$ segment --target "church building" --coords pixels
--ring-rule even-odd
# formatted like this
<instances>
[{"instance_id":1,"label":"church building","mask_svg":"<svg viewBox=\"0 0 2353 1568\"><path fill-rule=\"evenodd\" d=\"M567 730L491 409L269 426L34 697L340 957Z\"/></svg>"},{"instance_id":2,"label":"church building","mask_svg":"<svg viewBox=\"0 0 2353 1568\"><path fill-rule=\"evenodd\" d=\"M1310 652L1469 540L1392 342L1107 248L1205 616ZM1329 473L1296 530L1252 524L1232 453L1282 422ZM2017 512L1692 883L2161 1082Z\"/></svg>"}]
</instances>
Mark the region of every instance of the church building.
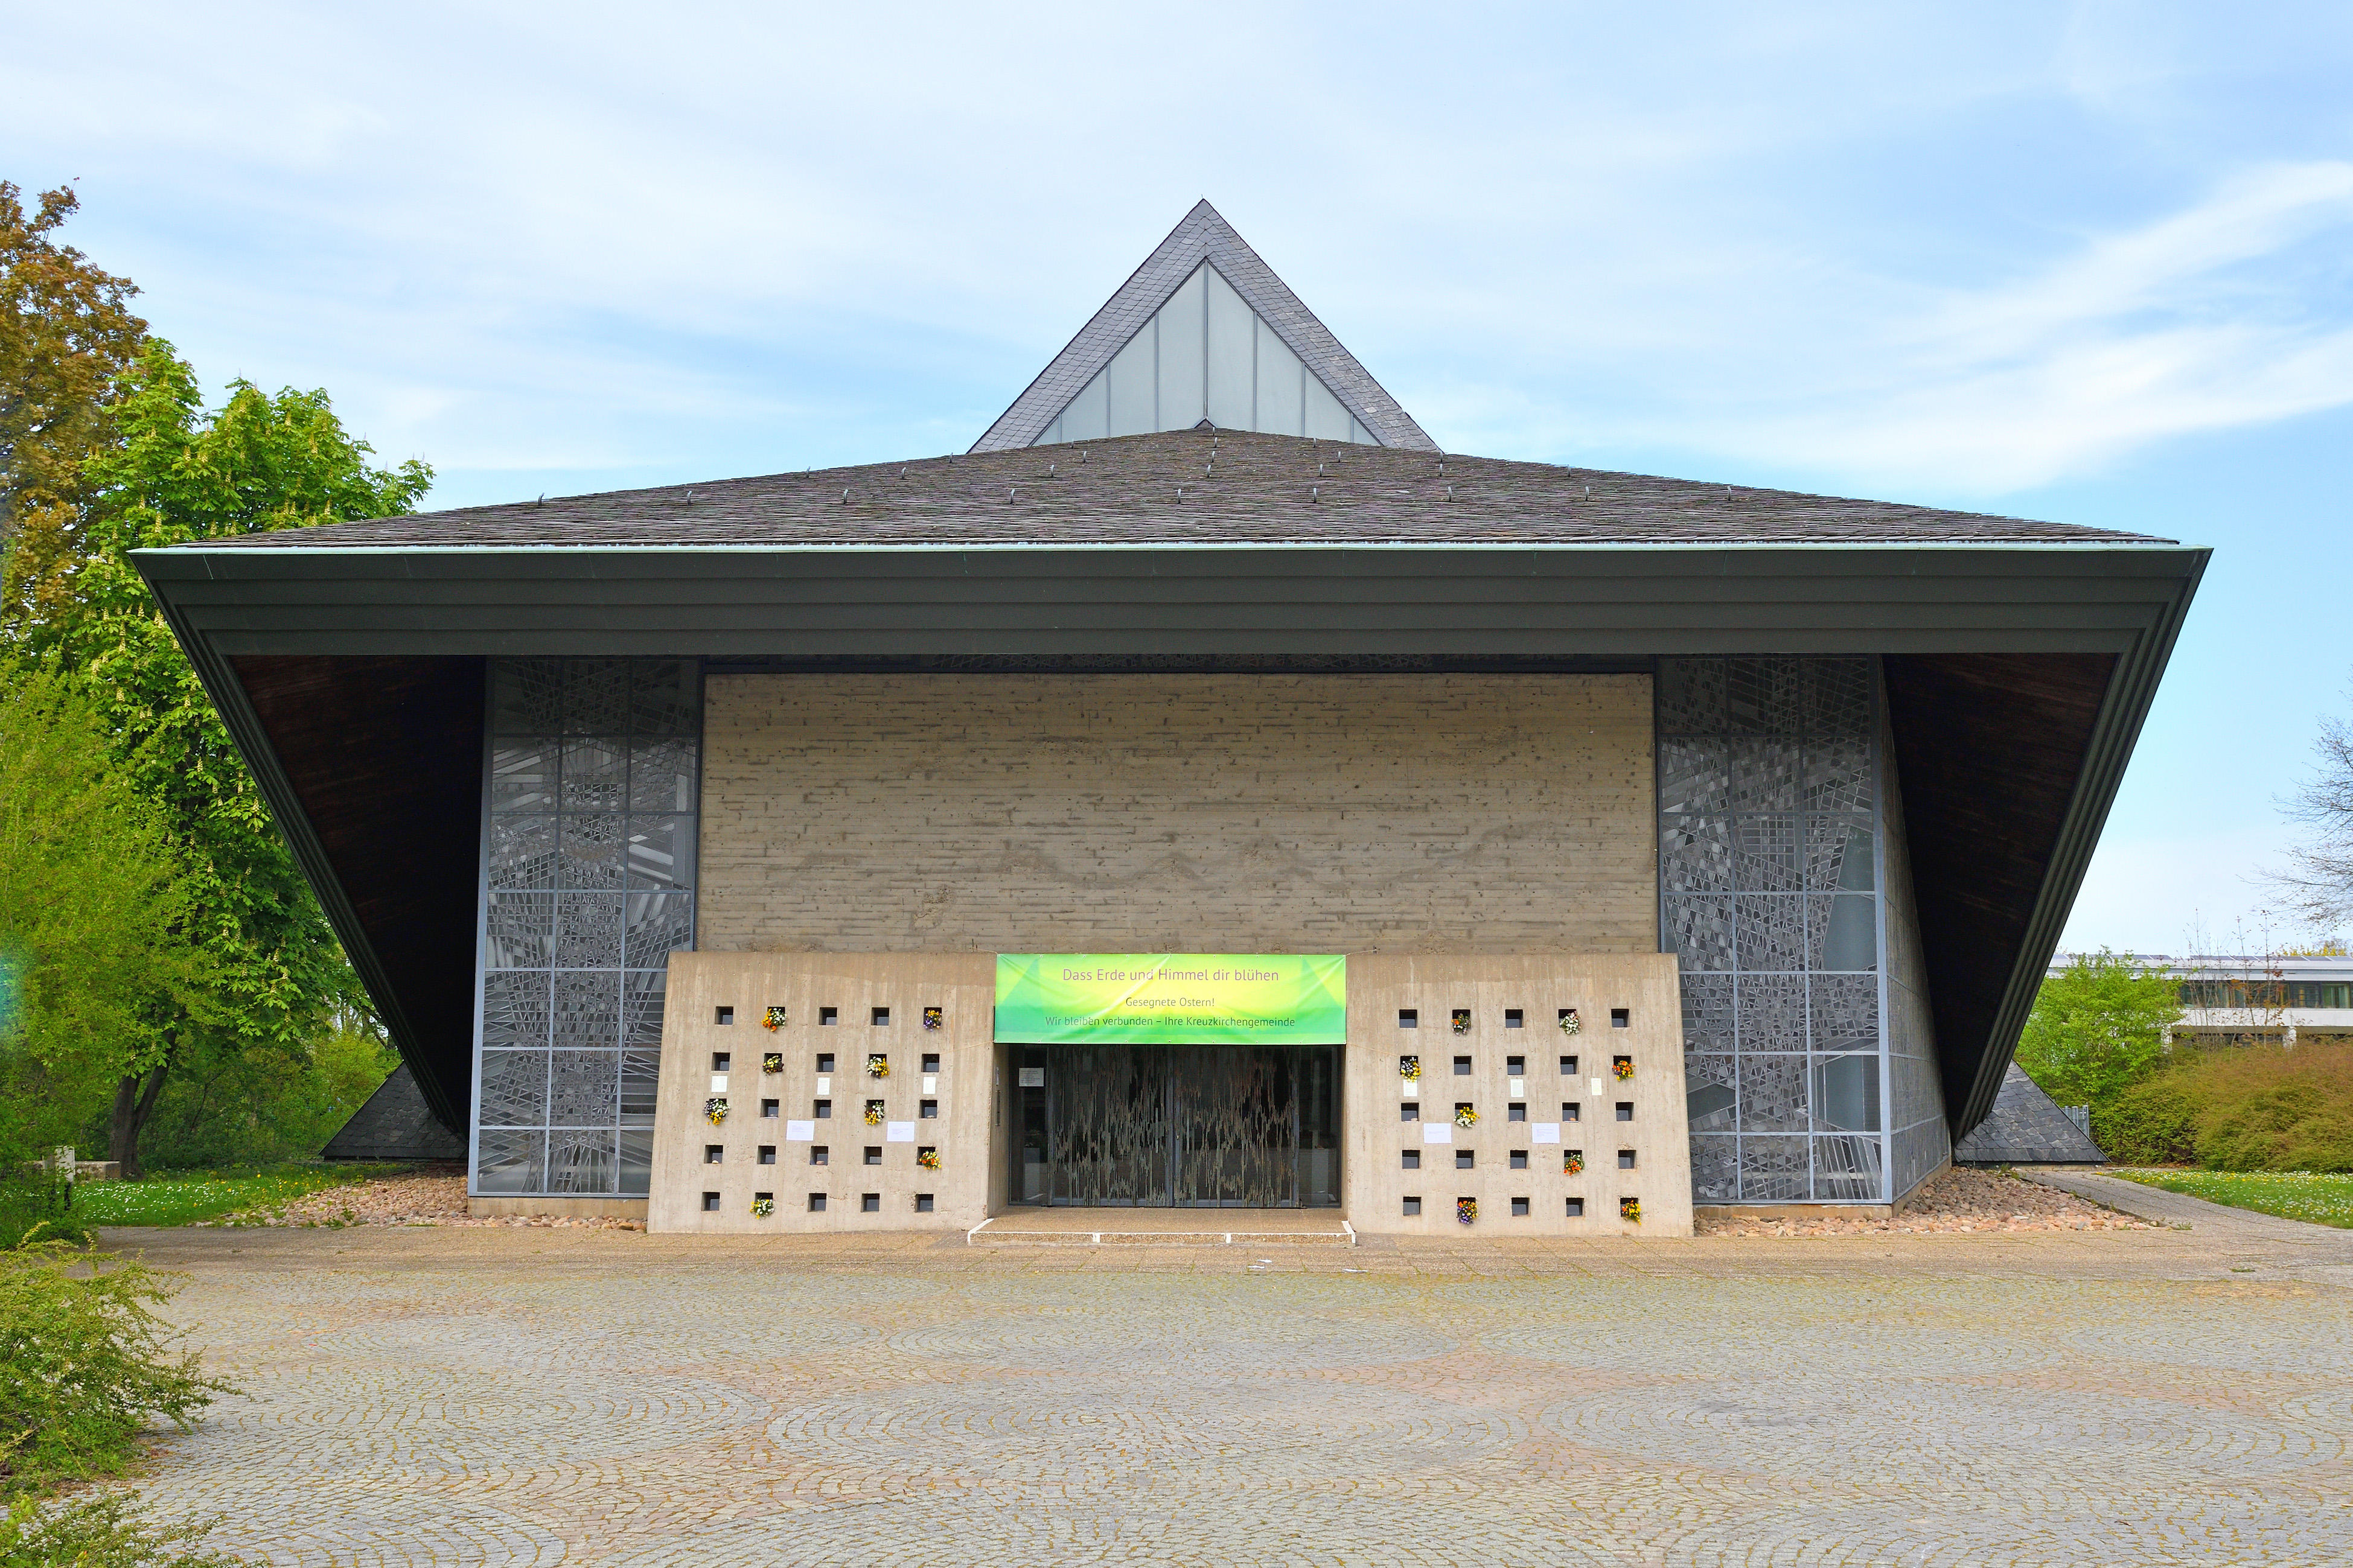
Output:
<instances>
[{"instance_id":1,"label":"church building","mask_svg":"<svg viewBox=\"0 0 2353 1568\"><path fill-rule=\"evenodd\" d=\"M1358 1233L1688 1234L1694 1205L1901 1203L1989 1111L2206 560L2202 548L2048 522L1447 452L1204 201L964 453L228 537L136 554L364 982L431 1117L463 1144L479 1212L646 1214L656 1229L758 1232L975 1227L1056 1211L1324 1210Z\"/></svg>"}]
</instances>

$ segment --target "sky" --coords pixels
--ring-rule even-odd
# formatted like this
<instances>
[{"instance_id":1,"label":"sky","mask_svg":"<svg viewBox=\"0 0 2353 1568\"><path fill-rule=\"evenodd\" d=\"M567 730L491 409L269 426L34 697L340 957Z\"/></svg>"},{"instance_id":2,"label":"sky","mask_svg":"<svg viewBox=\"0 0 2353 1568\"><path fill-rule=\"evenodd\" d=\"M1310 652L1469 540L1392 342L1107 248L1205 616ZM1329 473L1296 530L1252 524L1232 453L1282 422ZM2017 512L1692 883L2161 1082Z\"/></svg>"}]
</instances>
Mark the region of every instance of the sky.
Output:
<instances>
[{"instance_id":1,"label":"sky","mask_svg":"<svg viewBox=\"0 0 2353 1568\"><path fill-rule=\"evenodd\" d=\"M2179 538L2216 551L2062 944L2165 953L2309 941L2261 879L2295 833L2281 808L2308 777L2320 715L2353 711L2345 619L2353 383L2353 7L2327 4L1378 6L272 6L0 5L0 176L30 192L72 180L85 205L67 237L143 289L139 307L216 391L229 379L324 390L384 458L426 458L442 506L936 454L967 447L1198 198L1207 196L1444 447L1467 452L1989 510Z\"/></svg>"}]
</instances>

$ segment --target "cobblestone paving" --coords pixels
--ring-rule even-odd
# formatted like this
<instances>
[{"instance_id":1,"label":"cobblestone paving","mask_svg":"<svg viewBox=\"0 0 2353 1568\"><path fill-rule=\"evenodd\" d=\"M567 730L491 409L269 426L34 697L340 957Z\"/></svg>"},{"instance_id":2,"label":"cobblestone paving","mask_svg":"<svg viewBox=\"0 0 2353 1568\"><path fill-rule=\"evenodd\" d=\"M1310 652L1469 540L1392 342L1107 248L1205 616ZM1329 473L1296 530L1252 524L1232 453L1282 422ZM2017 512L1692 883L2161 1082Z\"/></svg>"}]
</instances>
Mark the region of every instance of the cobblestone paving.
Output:
<instances>
[{"instance_id":1,"label":"cobblestone paving","mask_svg":"<svg viewBox=\"0 0 2353 1568\"><path fill-rule=\"evenodd\" d=\"M965 1248L959 1238L719 1240L599 1231L390 1230L115 1232L192 1279L172 1310L245 1393L164 1451L147 1491L160 1506L226 1514L216 1543L269 1563L669 1565L1075 1563L1906 1564L2337 1563L2353 1558L2353 1236L2303 1226L2283 1236L2193 1221L2189 1230L2052 1234L1168 1249Z\"/></svg>"}]
</instances>

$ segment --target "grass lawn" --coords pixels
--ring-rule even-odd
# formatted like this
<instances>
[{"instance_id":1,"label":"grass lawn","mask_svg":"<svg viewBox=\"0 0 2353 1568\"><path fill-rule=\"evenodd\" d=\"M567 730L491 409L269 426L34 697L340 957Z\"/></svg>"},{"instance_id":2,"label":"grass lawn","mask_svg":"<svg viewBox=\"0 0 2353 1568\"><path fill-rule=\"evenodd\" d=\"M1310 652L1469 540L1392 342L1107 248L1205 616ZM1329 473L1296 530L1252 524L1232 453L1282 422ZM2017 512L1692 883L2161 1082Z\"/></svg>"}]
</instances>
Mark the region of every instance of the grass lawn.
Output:
<instances>
[{"instance_id":1,"label":"grass lawn","mask_svg":"<svg viewBox=\"0 0 2353 1568\"><path fill-rule=\"evenodd\" d=\"M74 1191L73 1217L87 1226L180 1226L294 1199L319 1190L384 1173L396 1166L348 1164L330 1167L304 1164L248 1170L158 1173L138 1181L79 1184Z\"/></svg>"},{"instance_id":2,"label":"grass lawn","mask_svg":"<svg viewBox=\"0 0 2353 1568\"><path fill-rule=\"evenodd\" d=\"M2111 1168L2106 1173L2166 1190L2181 1193L2219 1204L2246 1208L2283 1217L2345 1228L2353 1228L2353 1173L2231 1173L2191 1170Z\"/></svg>"}]
</instances>

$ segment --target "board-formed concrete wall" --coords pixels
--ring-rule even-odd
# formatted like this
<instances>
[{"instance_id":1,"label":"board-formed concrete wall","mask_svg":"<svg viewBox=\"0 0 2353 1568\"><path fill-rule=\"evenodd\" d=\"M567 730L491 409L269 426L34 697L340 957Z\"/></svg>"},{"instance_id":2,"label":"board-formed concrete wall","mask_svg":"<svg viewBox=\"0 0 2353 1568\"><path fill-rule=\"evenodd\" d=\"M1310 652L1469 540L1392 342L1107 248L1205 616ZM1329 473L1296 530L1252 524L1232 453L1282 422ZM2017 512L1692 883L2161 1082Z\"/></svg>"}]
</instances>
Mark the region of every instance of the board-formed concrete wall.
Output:
<instances>
[{"instance_id":1,"label":"board-formed concrete wall","mask_svg":"<svg viewBox=\"0 0 2353 1568\"><path fill-rule=\"evenodd\" d=\"M1656 952L1658 922L1651 678L1645 675L726 675L708 679L698 946L704 951Z\"/></svg>"},{"instance_id":2,"label":"board-formed concrete wall","mask_svg":"<svg viewBox=\"0 0 2353 1568\"><path fill-rule=\"evenodd\" d=\"M1350 956L1343 1167L1348 1220L1359 1234L1549 1237L1589 1235L1691 1236L1693 1207L1677 970L1672 955L1377 955ZM1573 1035L1560 1028L1560 1014L1574 1010L1580 1026ZM1468 1104L1475 1119L1468 1128L1455 1123L1456 1108ZM1467 1228L1456 1207L1466 1197L1477 1205ZM1419 1077L1405 1079L1399 1062L1413 1057ZM1573 1152L1582 1169L1565 1169Z\"/></svg>"}]
</instances>

